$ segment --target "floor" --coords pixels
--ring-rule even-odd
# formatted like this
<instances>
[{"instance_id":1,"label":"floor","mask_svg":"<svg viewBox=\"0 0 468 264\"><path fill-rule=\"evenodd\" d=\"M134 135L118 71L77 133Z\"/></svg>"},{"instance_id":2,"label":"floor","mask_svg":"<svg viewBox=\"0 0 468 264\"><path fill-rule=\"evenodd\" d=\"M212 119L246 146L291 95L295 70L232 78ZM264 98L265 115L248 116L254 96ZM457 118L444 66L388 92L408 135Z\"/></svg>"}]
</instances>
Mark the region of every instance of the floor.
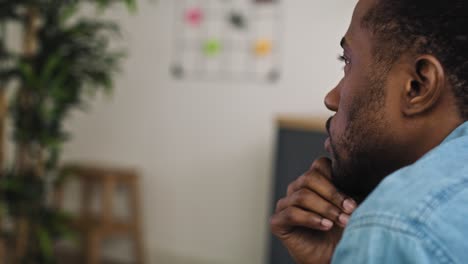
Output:
<instances>
[{"instance_id":1,"label":"floor","mask_svg":"<svg viewBox=\"0 0 468 264\"><path fill-rule=\"evenodd\" d=\"M83 256L80 254L72 252L61 252L57 254L57 264L86 264L83 260ZM107 259L103 259L101 264L129 264L131 263L120 262L113 260Z\"/></svg>"}]
</instances>

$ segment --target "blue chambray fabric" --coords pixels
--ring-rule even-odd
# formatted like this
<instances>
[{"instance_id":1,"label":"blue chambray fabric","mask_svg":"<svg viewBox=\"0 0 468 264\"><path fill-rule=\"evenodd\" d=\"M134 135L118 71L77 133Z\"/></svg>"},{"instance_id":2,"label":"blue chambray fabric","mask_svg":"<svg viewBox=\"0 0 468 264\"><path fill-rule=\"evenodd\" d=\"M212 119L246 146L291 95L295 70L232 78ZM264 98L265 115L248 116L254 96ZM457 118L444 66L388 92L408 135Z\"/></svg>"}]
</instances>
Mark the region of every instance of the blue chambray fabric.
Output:
<instances>
[{"instance_id":1,"label":"blue chambray fabric","mask_svg":"<svg viewBox=\"0 0 468 264\"><path fill-rule=\"evenodd\" d=\"M468 263L468 121L455 130L437 147L432 150L412 165L405 167L386 177L353 214L332 259L332 263L376 263L380 264L391 263Z\"/></svg>"}]
</instances>

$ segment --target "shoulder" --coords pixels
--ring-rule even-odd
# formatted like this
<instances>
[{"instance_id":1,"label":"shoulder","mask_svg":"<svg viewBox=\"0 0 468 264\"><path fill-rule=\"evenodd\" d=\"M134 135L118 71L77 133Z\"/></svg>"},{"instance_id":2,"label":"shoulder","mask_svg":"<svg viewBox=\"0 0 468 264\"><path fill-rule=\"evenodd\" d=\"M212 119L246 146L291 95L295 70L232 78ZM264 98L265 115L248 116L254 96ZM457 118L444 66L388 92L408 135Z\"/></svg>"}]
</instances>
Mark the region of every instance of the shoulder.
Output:
<instances>
[{"instance_id":1,"label":"shoulder","mask_svg":"<svg viewBox=\"0 0 468 264\"><path fill-rule=\"evenodd\" d=\"M398 245L402 245L411 241L432 254L436 255L440 263L457 263L468 258L468 241L462 235L468 233L468 206L468 165L466 161L468 157L468 139L454 140L436 148L414 164L402 169L387 177L355 212L351 219L343 237L344 245L346 240L359 238L361 240L371 239L378 234L384 236L387 241L404 239L405 243L399 242Z\"/></svg>"},{"instance_id":2,"label":"shoulder","mask_svg":"<svg viewBox=\"0 0 468 264\"><path fill-rule=\"evenodd\" d=\"M347 228L343 237L334 253L332 262L336 264L343 263L378 263L382 264L405 263L444 263L448 264L457 263L452 257L430 240L424 239L401 219L384 217L378 220L369 218L364 222L351 228Z\"/></svg>"},{"instance_id":3,"label":"shoulder","mask_svg":"<svg viewBox=\"0 0 468 264\"><path fill-rule=\"evenodd\" d=\"M456 139L441 145L432 150L413 164L403 168L386 177L360 206L356 212L355 216L360 216L377 211L383 211L395 215L410 217L414 219L422 220L430 214L436 214L440 208L458 202L453 198L464 194L464 190L468 187L468 136Z\"/></svg>"}]
</instances>

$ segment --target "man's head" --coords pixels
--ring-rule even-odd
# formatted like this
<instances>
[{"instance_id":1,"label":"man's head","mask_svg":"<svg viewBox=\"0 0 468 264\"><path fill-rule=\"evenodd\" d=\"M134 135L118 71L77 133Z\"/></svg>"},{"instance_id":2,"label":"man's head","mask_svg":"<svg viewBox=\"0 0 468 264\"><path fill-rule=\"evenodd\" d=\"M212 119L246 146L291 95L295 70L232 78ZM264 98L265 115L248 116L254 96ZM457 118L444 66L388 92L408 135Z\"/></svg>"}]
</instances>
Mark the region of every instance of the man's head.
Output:
<instances>
[{"instance_id":1,"label":"man's head","mask_svg":"<svg viewBox=\"0 0 468 264\"><path fill-rule=\"evenodd\" d=\"M333 173L335 184L344 191L358 199L366 197L385 176L402 167L412 163L440 143L451 131L468 118L468 48L468 2L460 0L437 1L427 0L361 0L357 5L349 28L341 43L344 50L342 59L345 63L343 80L325 97L325 103L329 109L337 112L327 125L330 136L327 146L333 161Z\"/></svg>"}]
</instances>

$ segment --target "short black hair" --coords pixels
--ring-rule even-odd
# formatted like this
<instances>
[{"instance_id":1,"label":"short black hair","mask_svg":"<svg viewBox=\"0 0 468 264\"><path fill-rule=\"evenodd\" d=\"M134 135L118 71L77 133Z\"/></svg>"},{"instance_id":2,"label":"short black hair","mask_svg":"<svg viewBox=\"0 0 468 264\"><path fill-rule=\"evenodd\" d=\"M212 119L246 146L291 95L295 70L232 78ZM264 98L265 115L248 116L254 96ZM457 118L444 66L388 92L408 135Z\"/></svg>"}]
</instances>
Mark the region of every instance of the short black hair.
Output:
<instances>
[{"instance_id":1,"label":"short black hair","mask_svg":"<svg viewBox=\"0 0 468 264\"><path fill-rule=\"evenodd\" d=\"M404 52L412 52L416 54L430 54L436 57L442 64L449 78L460 114L463 119L468 120L468 0L376 0L374 5L362 19L361 24L370 30L377 39L373 50L377 63L391 67Z\"/></svg>"}]
</instances>

